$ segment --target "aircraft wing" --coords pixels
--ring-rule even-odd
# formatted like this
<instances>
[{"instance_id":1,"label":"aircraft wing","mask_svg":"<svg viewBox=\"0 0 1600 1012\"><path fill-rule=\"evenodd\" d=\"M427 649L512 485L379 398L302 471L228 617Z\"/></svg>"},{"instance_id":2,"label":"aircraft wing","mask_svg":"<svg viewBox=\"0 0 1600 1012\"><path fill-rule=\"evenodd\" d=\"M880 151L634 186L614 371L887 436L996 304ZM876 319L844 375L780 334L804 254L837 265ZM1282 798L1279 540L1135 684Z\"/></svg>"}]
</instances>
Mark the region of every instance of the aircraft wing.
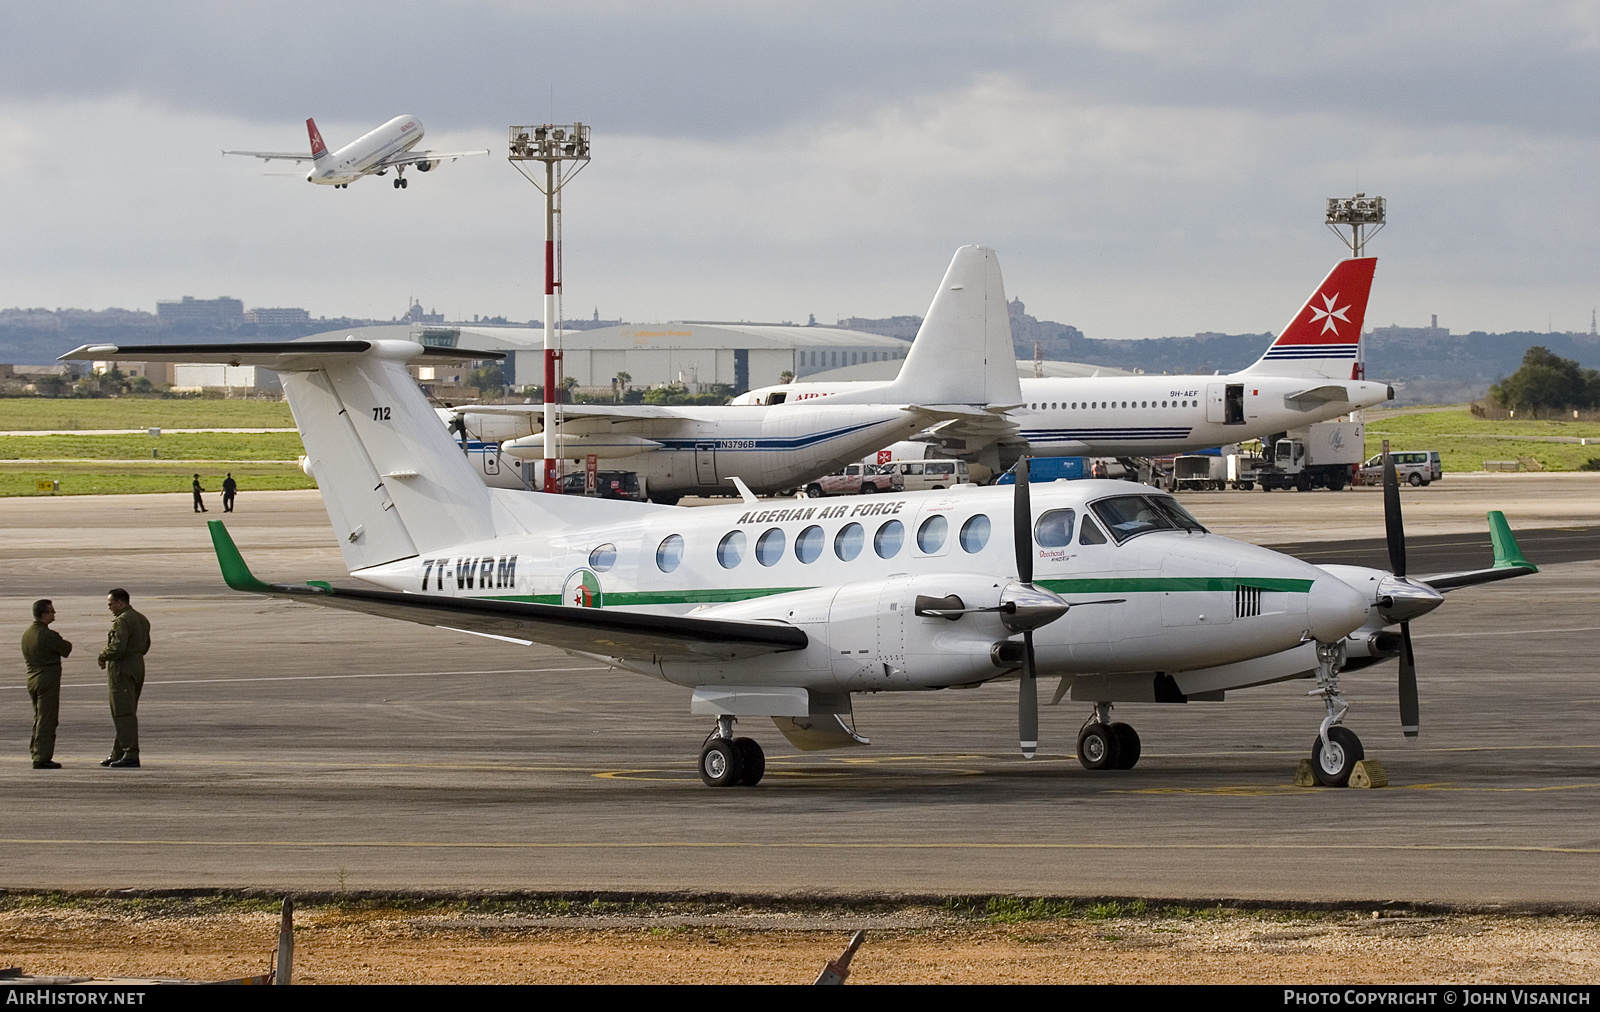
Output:
<instances>
[{"instance_id":1,"label":"aircraft wing","mask_svg":"<svg viewBox=\"0 0 1600 1012\"><path fill-rule=\"evenodd\" d=\"M83 345L59 357L61 361L123 360L186 363L219 363L231 365L255 365L279 370L292 369L297 362L303 363L331 357L364 353L372 347L371 342L360 340L310 341L135 345ZM442 362L465 362L504 359L505 352L423 346L418 358Z\"/></svg>"},{"instance_id":2,"label":"aircraft wing","mask_svg":"<svg viewBox=\"0 0 1600 1012\"><path fill-rule=\"evenodd\" d=\"M1502 511L1488 512L1488 518L1494 561L1491 568L1413 578L1442 593L1461 588L1537 573L1539 569L1523 555Z\"/></svg>"},{"instance_id":3,"label":"aircraft wing","mask_svg":"<svg viewBox=\"0 0 1600 1012\"><path fill-rule=\"evenodd\" d=\"M733 620L719 620L487 599L437 597L357 588L335 588L327 584L268 584L252 576L221 520L208 523L224 579L232 589L448 629L608 657L684 661L731 660L802 649L810 642L805 631L791 626Z\"/></svg>"},{"instance_id":4,"label":"aircraft wing","mask_svg":"<svg viewBox=\"0 0 1600 1012\"><path fill-rule=\"evenodd\" d=\"M491 152L487 148L469 151L453 152L411 151L399 153L384 159L372 167L375 169L414 164L420 162L453 161L463 157L478 155L487 155Z\"/></svg>"},{"instance_id":5,"label":"aircraft wing","mask_svg":"<svg viewBox=\"0 0 1600 1012\"><path fill-rule=\"evenodd\" d=\"M313 161L312 156L307 152L276 152L223 150L222 155L237 155L255 157L268 161L275 160L291 160L297 163Z\"/></svg>"},{"instance_id":6,"label":"aircraft wing","mask_svg":"<svg viewBox=\"0 0 1600 1012\"><path fill-rule=\"evenodd\" d=\"M651 419L669 418L678 419L683 417L681 413L666 407L654 405L589 405L562 404L561 411L566 418L622 423ZM525 415L531 417L536 422L542 422L543 404L486 405L462 404L449 409L457 414L480 414Z\"/></svg>"}]
</instances>

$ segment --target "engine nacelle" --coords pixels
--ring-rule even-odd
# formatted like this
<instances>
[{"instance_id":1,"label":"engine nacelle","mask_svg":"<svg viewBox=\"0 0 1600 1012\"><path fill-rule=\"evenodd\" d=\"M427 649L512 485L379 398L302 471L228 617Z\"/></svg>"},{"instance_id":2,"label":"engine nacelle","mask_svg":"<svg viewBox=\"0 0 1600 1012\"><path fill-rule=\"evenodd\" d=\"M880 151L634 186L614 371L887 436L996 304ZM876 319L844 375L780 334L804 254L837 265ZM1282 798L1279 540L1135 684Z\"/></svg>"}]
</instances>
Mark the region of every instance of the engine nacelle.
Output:
<instances>
[{"instance_id":1,"label":"engine nacelle","mask_svg":"<svg viewBox=\"0 0 1600 1012\"><path fill-rule=\"evenodd\" d=\"M503 443L534 434L533 416L529 414L513 413L482 413L465 411L461 413L469 436L482 441Z\"/></svg>"},{"instance_id":2,"label":"engine nacelle","mask_svg":"<svg viewBox=\"0 0 1600 1012\"><path fill-rule=\"evenodd\" d=\"M425 173L430 171L439 164L439 160L426 160L413 163L413 167L416 171Z\"/></svg>"}]
</instances>

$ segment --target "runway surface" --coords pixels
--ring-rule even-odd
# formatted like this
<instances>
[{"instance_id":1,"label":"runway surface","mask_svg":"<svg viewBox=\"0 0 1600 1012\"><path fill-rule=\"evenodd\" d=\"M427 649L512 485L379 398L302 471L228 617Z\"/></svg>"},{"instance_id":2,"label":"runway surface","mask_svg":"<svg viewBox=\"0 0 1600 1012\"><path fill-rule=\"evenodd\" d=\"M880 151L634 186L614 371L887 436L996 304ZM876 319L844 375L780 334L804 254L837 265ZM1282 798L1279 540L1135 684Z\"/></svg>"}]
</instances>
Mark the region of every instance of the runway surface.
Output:
<instances>
[{"instance_id":1,"label":"runway surface","mask_svg":"<svg viewBox=\"0 0 1600 1012\"><path fill-rule=\"evenodd\" d=\"M27 768L29 710L17 648L0 672L0 887L77 889L249 887L304 890L594 890L952 894L1001 892L1195 899L1439 902L1466 905L1600 909L1600 664L1600 475L1456 476L1404 494L1414 573L1487 565L1484 509L1504 508L1542 574L1451 594L1443 608L1415 624L1424 737L1412 746L1399 735L1393 663L1345 675L1352 727L1390 772L1388 790L1309 790L1290 787L1296 761L1308 753L1322 711L1300 682L1234 694L1227 703L1119 706L1145 740L1137 770L1089 774L1070 755L1086 706L1043 707L1041 757L1028 763L1015 754L1015 683L965 691L857 697L856 723L875 745L847 752L799 754L764 720L740 726L768 749L769 776L756 790L706 790L692 770L708 722L687 713L687 691L557 653L231 593L221 584L203 523L184 495L0 499L0 637L15 645L35 596L55 598L61 632L77 646L66 670L57 772ZM1340 493L1205 493L1182 497L1217 532L1294 548L1316 561L1382 561L1381 496L1364 488ZM269 579L347 579L315 492L244 493L228 526L257 574ZM98 768L112 737L102 674L92 664L108 623L103 592L125 585L155 630L140 718L145 768L131 772Z\"/></svg>"}]
</instances>

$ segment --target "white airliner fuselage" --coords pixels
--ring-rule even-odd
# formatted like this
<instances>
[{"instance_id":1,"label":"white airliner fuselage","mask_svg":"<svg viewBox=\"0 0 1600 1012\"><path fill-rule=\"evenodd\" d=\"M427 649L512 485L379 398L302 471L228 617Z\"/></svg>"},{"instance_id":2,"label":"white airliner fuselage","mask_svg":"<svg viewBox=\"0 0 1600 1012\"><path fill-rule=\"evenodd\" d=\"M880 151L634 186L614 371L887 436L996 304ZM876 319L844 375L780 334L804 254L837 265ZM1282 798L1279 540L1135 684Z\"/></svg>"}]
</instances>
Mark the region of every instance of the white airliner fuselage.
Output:
<instances>
[{"instance_id":1,"label":"white airliner fuselage","mask_svg":"<svg viewBox=\"0 0 1600 1012\"><path fill-rule=\"evenodd\" d=\"M407 188L404 170L410 166L421 172L428 172L441 162L477 154L488 154L487 149L457 152L413 151L425 133L422 122L415 116L403 115L394 118L336 151L328 150L313 119L308 118L306 122L310 152L224 151L224 155L243 155L266 160L311 161L314 165L305 178L310 183L341 188L366 175L384 175L392 168L395 172L394 188Z\"/></svg>"}]
</instances>

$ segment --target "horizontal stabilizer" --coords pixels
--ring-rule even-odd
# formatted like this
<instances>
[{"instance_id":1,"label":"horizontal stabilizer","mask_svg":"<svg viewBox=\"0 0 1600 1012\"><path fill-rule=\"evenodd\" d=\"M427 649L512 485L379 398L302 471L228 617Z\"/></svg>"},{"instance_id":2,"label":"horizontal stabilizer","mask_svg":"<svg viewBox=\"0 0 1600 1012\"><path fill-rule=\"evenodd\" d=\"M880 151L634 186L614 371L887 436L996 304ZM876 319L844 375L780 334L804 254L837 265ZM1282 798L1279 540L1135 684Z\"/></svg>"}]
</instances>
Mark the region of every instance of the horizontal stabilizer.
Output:
<instances>
[{"instance_id":1,"label":"horizontal stabilizer","mask_svg":"<svg viewBox=\"0 0 1600 1012\"><path fill-rule=\"evenodd\" d=\"M189 363L217 363L238 366L247 364L293 372L297 366L315 368L318 359L354 357L373 349L374 342L353 339L338 341L309 341L126 345L95 344L81 346L61 356L61 361L88 361L107 360ZM417 345L410 358L445 364L505 359L502 352Z\"/></svg>"},{"instance_id":2,"label":"horizontal stabilizer","mask_svg":"<svg viewBox=\"0 0 1600 1012\"><path fill-rule=\"evenodd\" d=\"M567 650L607 657L683 661L733 660L807 648L807 633L791 626L752 622L635 613L609 609L572 607L505 600L428 596L317 584L266 584L252 575L220 520L209 523L223 577L231 588L311 604L477 634L540 643Z\"/></svg>"}]
</instances>

